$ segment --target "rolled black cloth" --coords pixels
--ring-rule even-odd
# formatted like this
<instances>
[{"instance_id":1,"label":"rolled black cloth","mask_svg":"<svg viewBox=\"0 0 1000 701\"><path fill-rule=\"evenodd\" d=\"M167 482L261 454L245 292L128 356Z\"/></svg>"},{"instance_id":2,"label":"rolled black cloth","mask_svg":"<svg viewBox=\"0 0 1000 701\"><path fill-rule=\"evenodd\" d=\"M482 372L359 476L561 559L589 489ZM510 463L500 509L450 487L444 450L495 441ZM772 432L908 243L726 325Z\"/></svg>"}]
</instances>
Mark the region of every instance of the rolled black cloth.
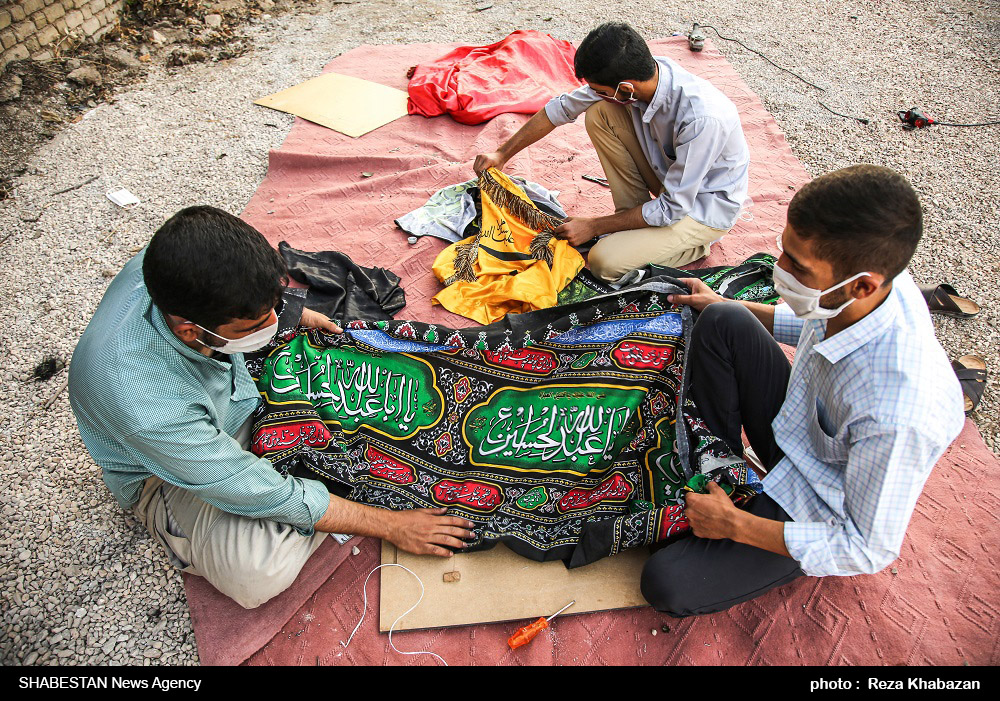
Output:
<instances>
[{"instance_id":1,"label":"rolled black cloth","mask_svg":"<svg viewBox=\"0 0 1000 701\"><path fill-rule=\"evenodd\" d=\"M345 254L335 251L308 252L295 249L282 240L278 248L292 278L301 283L310 285L304 306L325 314L335 321L344 322L354 320L386 320L405 306L405 294L400 285L400 277L391 271L383 268L367 268L357 265Z\"/></svg>"}]
</instances>

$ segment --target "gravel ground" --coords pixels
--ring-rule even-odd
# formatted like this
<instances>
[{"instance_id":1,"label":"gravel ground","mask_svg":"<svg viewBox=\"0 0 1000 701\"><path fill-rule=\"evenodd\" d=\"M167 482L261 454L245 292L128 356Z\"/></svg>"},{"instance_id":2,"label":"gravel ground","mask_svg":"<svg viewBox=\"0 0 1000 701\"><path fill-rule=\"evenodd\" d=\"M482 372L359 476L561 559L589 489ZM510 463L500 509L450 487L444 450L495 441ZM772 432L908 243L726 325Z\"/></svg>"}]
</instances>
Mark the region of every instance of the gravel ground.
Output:
<instances>
[{"instance_id":1,"label":"gravel ground","mask_svg":"<svg viewBox=\"0 0 1000 701\"><path fill-rule=\"evenodd\" d=\"M0 203L0 244L6 261L2 284L0 356L7 359L0 386L6 410L0 418L0 509L0 587L3 625L0 664L198 664L198 657L180 576L172 570L137 521L115 504L79 437L64 390L47 409L42 405L65 383L65 371L42 383L30 381L31 371L46 352L68 358L111 278L170 214L187 205L206 202L239 213L265 175L268 149L279 147L293 118L250 105L251 99L312 77L332 58L361 44L443 41L490 42L517 28L536 28L577 41L602 20L625 20L650 39L688 29L692 20L711 23L828 90L820 97L835 110L872 118L868 127L830 114L817 105L818 92L734 44L721 41L719 46L776 118L800 160L813 176L858 162L882 164L903 172L917 187L926 209L926 235L911 269L918 281L950 281L985 307L976 320L935 320L940 340L952 358L971 351L984 356L994 372L985 399L974 417L992 450L1000 449L1000 365L998 355L1000 232L999 127L902 132L893 113L917 105L940 119L962 122L1000 118L1000 9L993 0L960 0L937 8L904 0L797 2L774 0L515 2L500 0L489 10L473 13L471 0L427 0L418 2L320 0L312 9L261 19L247 29L256 44L253 53L232 61L173 69L155 68L146 81L95 109L39 150L16 185L16 197ZM143 200L136 209L121 210L104 198L105 191L125 186ZM63 195L50 194L96 175L98 180Z\"/></svg>"}]
</instances>

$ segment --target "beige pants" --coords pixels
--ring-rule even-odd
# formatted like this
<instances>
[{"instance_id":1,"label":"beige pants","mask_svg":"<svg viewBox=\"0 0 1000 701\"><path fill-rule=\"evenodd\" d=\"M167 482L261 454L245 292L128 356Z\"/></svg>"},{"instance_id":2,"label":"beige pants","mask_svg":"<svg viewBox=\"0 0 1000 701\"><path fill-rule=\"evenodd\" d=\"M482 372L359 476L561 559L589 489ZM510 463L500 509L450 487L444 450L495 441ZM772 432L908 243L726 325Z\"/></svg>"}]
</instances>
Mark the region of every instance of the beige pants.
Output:
<instances>
[{"instance_id":1,"label":"beige pants","mask_svg":"<svg viewBox=\"0 0 1000 701\"><path fill-rule=\"evenodd\" d=\"M679 267L708 255L711 243L724 235L726 230L709 227L687 216L667 227L648 227L618 232L601 237L589 252L588 261L592 274L612 283L629 271L650 263L672 267ZM598 154L611 190L616 213L624 212L648 201L663 192L662 182L654 173L642 150L635 132L629 108L601 101L588 108L585 114L587 132Z\"/></svg>"},{"instance_id":2,"label":"beige pants","mask_svg":"<svg viewBox=\"0 0 1000 701\"><path fill-rule=\"evenodd\" d=\"M164 549L172 564L187 573L205 577L211 584L245 608L256 608L290 586L307 560L329 534L317 532L311 537L301 536L292 526L264 519L253 519L229 514L205 502L189 491L166 483L155 476L145 479L140 498L132 510L152 536ZM168 511L176 525L172 529L168 524Z\"/></svg>"}]
</instances>

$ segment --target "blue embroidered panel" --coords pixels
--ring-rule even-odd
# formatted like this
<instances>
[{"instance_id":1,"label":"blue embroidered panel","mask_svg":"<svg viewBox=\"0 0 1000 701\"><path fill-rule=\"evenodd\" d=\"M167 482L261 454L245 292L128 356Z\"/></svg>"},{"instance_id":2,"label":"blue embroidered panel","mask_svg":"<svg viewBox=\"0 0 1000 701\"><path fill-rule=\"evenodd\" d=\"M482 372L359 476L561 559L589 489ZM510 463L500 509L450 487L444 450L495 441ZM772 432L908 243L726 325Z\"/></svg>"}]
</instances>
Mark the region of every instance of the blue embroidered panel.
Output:
<instances>
[{"instance_id":1,"label":"blue embroidered panel","mask_svg":"<svg viewBox=\"0 0 1000 701\"><path fill-rule=\"evenodd\" d=\"M676 336L680 337L683 333L681 314L677 312L667 312L658 316L645 319L617 320L598 323L589 326L573 329L553 338L551 342L569 345L578 345L590 343L605 343L614 341L638 332L645 332L659 335Z\"/></svg>"},{"instance_id":2,"label":"blue embroidered panel","mask_svg":"<svg viewBox=\"0 0 1000 701\"><path fill-rule=\"evenodd\" d=\"M361 341L381 350L396 352L431 352L445 350L452 350L452 346L399 339L393 337L380 330L367 330L345 329L345 333L349 335L354 339Z\"/></svg>"}]
</instances>

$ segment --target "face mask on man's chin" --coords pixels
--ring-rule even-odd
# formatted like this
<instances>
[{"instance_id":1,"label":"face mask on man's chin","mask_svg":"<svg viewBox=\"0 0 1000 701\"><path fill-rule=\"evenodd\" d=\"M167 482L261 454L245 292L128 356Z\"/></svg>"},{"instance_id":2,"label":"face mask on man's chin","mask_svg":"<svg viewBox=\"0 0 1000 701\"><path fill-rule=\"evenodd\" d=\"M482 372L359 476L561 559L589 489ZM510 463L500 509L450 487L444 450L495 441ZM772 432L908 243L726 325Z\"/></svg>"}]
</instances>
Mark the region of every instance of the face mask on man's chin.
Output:
<instances>
[{"instance_id":1,"label":"face mask on man's chin","mask_svg":"<svg viewBox=\"0 0 1000 701\"><path fill-rule=\"evenodd\" d=\"M845 289L846 300L832 308L827 308L820 305L821 298L839 289L843 289L849 282L872 273L864 272L856 274L825 290L817 290L806 286L782 267L776 265L773 274L774 285L775 289L796 316L802 319L828 319L834 317L855 301L854 297L848 295Z\"/></svg>"},{"instance_id":2,"label":"face mask on man's chin","mask_svg":"<svg viewBox=\"0 0 1000 701\"><path fill-rule=\"evenodd\" d=\"M206 332L196 340L202 345L214 351L225 354L242 353L252 353L266 346L274 337L277 332L279 324L276 318L274 323L255 332L238 339L229 339L207 329L193 322L189 322ZM213 337L227 341L223 345L217 346L204 340Z\"/></svg>"}]
</instances>

